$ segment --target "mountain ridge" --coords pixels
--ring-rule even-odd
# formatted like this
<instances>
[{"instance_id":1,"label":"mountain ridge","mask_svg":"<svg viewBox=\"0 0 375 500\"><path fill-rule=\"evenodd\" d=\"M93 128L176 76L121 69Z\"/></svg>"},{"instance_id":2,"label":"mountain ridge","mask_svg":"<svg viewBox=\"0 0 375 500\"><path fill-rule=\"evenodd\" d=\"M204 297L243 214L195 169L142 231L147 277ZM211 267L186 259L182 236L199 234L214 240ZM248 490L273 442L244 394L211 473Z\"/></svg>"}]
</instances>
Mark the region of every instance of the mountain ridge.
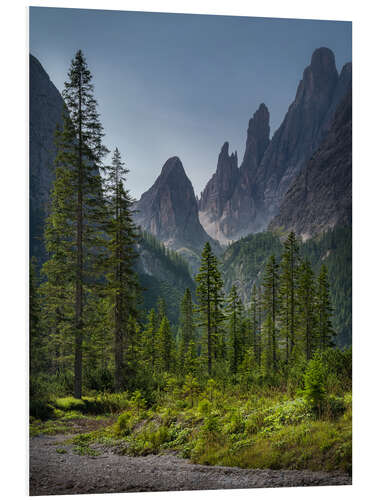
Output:
<instances>
[{"instance_id":1,"label":"mountain ridge","mask_svg":"<svg viewBox=\"0 0 375 500\"><path fill-rule=\"evenodd\" d=\"M269 135L269 113L267 107L262 103L249 121L244 158L242 164L234 174L236 184L232 191L232 195L221 201L217 199L222 191L221 186L217 185L220 177L214 174L208 182L199 200L200 220L208 233L223 242L231 242L252 233L264 230L278 211L284 196L296 176L320 145L328 133L339 102L351 87L352 73L352 64L348 63L344 65L339 75L336 66L334 54L329 48L321 47L313 52L310 65L306 67L297 88L296 94L281 124L270 140ZM264 146L258 150L254 145L258 141ZM262 119L258 120L258 115L262 115ZM220 163L218 160L217 175Z\"/></svg>"}]
</instances>

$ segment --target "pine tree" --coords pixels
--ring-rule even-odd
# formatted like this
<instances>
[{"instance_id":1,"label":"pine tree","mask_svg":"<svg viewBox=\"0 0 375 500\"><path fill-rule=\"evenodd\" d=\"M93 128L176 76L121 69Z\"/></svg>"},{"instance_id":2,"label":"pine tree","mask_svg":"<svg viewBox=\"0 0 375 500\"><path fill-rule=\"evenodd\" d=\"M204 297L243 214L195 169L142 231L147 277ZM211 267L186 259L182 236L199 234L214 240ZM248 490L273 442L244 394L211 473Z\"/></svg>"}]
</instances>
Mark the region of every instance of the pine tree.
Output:
<instances>
[{"instance_id":1,"label":"pine tree","mask_svg":"<svg viewBox=\"0 0 375 500\"><path fill-rule=\"evenodd\" d=\"M168 372L172 369L172 364L173 342L173 338L169 321L165 315L162 319L158 332L158 343L157 341L158 350L157 363L159 372Z\"/></svg>"},{"instance_id":2,"label":"pine tree","mask_svg":"<svg viewBox=\"0 0 375 500\"><path fill-rule=\"evenodd\" d=\"M317 318L317 347L322 350L324 350L334 345L333 338L335 335L332 325L331 318L333 311L331 304L327 269L324 263L321 267L318 278L317 289L317 302L316 306Z\"/></svg>"},{"instance_id":3,"label":"pine tree","mask_svg":"<svg viewBox=\"0 0 375 500\"><path fill-rule=\"evenodd\" d=\"M212 342L212 349L214 358L218 361L225 359L226 353L226 345L224 333L222 326L225 320L225 315L223 310L225 299L224 300L223 281L221 275L217 258L214 255L214 263L215 267L214 278L215 285L213 291L213 306L212 319L213 323Z\"/></svg>"},{"instance_id":4,"label":"pine tree","mask_svg":"<svg viewBox=\"0 0 375 500\"><path fill-rule=\"evenodd\" d=\"M195 339L195 333L193 319L193 306L191 293L189 288L187 288L182 299L180 309L180 324L181 338L183 342L185 349L190 341Z\"/></svg>"},{"instance_id":5,"label":"pine tree","mask_svg":"<svg viewBox=\"0 0 375 500\"><path fill-rule=\"evenodd\" d=\"M260 363L260 355L259 328L258 307L259 309L258 300L258 293L256 285L254 283L252 290L250 299L249 320L249 344L253 349L255 358L259 366Z\"/></svg>"},{"instance_id":6,"label":"pine tree","mask_svg":"<svg viewBox=\"0 0 375 500\"><path fill-rule=\"evenodd\" d=\"M284 249L281 262L280 287L281 328L282 333L285 339L286 364L294 357L294 352L296 344L296 338L298 325L297 302L298 275L300 259L299 254L299 250L296 238L295 233L291 232L284 243Z\"/></svg>"},{"instance_id":7,"label":"pine tree","mask_svg":"<svg viewBox=\"0 0 375 500\"><path fill-rule=\"evenodd\" d=\"M96 108L97 104L93 96L92 77L82 53L79 49L72 61L63 92L66 107L63 117L63 129L57 131L56 179L52 195L52 209L48 220L45 234L46 246L50 258L44 267L44 271L54 293L55 300L53 306L56 322L59 315L67 320L69 315L66 310L71 298L62 295L74 293L74 321L72 327L74 338L74 396L80 399L82 394L82 362L83 356L82 345L87 322L85 316L85 309L88 295L95 279L94 271L97 260L99 243L98 236L100 232L98 215L101 211L101 180L99 171L103 157L107 151L102 142L103 133Z\"/></svg>"},{"instance_id":8,"label":"pine tree","mask_svg":"<svg viewBox=\"0 0 375 500\"><path fill-rule=\"evenodd\" d=\"M148 362L151 366L152 371L154 372L157 353L157 335L158 331L156 314L154 309L151 309L148 315L148 321L145 329L143 333L143 356L146 362Z\"/></svg>"},{"instance_id":9,"label":"pine tree","mask_svg":"<svg viewBox=\"0 0 375 500\"><path fill-rule=\"evenodd\" d=\"M269 259L266 265L263 281L263 309L265 317L265 321L264 330L266 338L266 351L267 367L268 373L272 369L276 372L277 366L277 345L278 341L277 318L279 303L279 282L278 267L274 254Z\"/></svg>"},{"instance_id":10,"label":"pine tree","mask_svg":"<svg viewBox=\"0 0 375 500\"><path fill-rule=\"evenodd\" d=\"M200 321L199 326L204 327L204 333L205 353L207 361L207 367L208 375L211 376L212 370L213 348L213 337L218 326L217 323L218 318L215 312L215 297L218 297L221 292L221 283L218 276L217 261L211 249L209 242L207 242L204 247L202 254L201 267L195 278L197 285L196 293L198 301L197 312L198 310Z\"/></svg>"},{"instance_id":11,"label":"pine tree","mask_svg":"<svg viewBox=\"0 0 375 500\"><path fill-rule=\"evenodd\" d=\"M232 374L236 374L242 359L241 351L242 345L241 332L241 328L243 317L243 312L242 303L238 295L236 287L232 285L228 300L227 313L229 337L229 367Z\"/></svg>"},{"instance_id":12,"label":"pine tree","mask_svg":"<svg viewBox=\"0 0 375 500\"><path fill-rule=\"evenodd\" d=\"M247 391L251 382L255 377L255 375L258 369L258 365L252 346L251 348L246 349L244 353L243 359L239 368L239 372L241 384L245 386Z\"/></svg>"},{"instance_id":13,"label":"pine tree","mask_svg":"<svg viewBox=\"0 0 375 500\"><path fill-rule=\"evenodd\" d=\"M189 288L187 288L181 301L180 308L179 331L178 361L180 370L184 372L185 357L187 352L188 346L190 342L194 342L195 338L195 330L193 320L193 305L192 300L191 293Z\"/></svg>"},{"instance_id":14,"label":"pine tree","mask_svg":"<svg viewBox=\"0 0 375 500\"><path fill-rule=\"evenodd\" d=\"M184 372L185 374L189 374L193 376L197 374L198 365L197 352L197 348L196 343L192 340L191 340L188 345L186 351L184 355Z\"/></svg>"},{"instance_id":15,"label":"pine tree","mask_svg":"<svg viewBox=\"0 0 375 500\"><path fill-rule=\"evenodd\" d=\"M74 354L74 293L75 267L76 263L74 242L75 238L75 227L73 222L74 212L74 180L73 169L65 167L64 161L70 161L70 153L59 150L56 160L55 179L52 189L49 214L46 220L44 235L45 246L48 257L47 261L43 264L41 272L44 279L40 286L40 292L42 307L41 316L42 328L46 332L51 371L56 374L63 370L70 369ZM69 135L68 130L72 123L66 119L64 129L58 133L64 136Z\"/></svg>"},{"instance_id":16,"label":"pine tree","mask_svg":"<svg viewBox=\"0 0 375 500\"><path fill-rule=\"evenodd\" d=\"M35 375L41 372L46 365L45 347L41 322L41 307L38 286L39 286L36 266L38 261L33 256L30 261L29 272L29 321L30 363L30 376Z\"/></svg>"},{"instance_id":17,"label":"pine tree","mask_svg":"<svg viewBox=\"0 0 375 500\"><path fill-rule=\"evenodd\" d=\"M122 391L124 384L124 368L123 364L124 346L128 343L127 339L129 327L128 323L130 317L136 320L137 312L137 300L139 288L137 276L134 270L135 263L138 256L136 252L135 247L138 237L136 227L132 219L132 211L133 201L130 196L129 191L124 189L124 183L129 170L125 167L118 149L116 148L113 155L112 164L104 168L105 178L105 190L108 221L106 225L107 238L105 244L107 251L105 257L106 283L106 293L113 305L114 327L115 378L114 383L116 391Z\"/></svg>"},{"instance_id":18,"label":"pine tree","mask_svg":"<svg viewBox=\"0 0 375 500\"><path fill-rule=\"evenodd\" d=\"M90 319L83 345L84 361L83 365L84 369L84 379L89 388L99 391L107 391L113 389L113 374L112 365L113 341L112 337L113 324L108 322L108 318L111 316L112 306L108 297L101 298L96 295L90 295L87 306L87 315Z\"/></svg>"},{"instance_id":19,"label":"pine tree","mask_svg":"<svg viewBox=\"0 0 375 500\"><path fill-rule=\"evenodd\" d=\"M310 360L314 351L315 343L314 334L316 326L315 293L314 273L308 260L306 259L301 264L299 275L298 294L298 301L300 320L301 339L304 345L304 351L306 359Z\"/></svg>"},{"instance_id":20,"label":"pine tree","mask_svg":"<svg viewBox=\"0 0 375 500\"><path fill-rule=\"evenodd\" d=\"M159 328L161 324L162 320L166 315L167 317L166 310L166 304L164 299L165 298L159 297L157 301L157 328Z\"/></svg>"}]
</instances>

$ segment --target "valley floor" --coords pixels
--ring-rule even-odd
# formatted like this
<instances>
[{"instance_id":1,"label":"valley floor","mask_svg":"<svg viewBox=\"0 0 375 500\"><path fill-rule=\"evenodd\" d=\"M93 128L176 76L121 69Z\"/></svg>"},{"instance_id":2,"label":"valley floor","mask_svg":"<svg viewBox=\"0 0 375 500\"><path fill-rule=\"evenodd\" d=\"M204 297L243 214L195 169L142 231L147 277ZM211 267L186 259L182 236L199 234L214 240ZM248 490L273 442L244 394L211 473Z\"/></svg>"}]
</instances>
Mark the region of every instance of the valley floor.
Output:
<instances>
[{"instance_id":1,"label":"valley floor","mask_svg":"<svg viewBox=\"0 0 375 500\"><path fill-rule=\"evenodd\" d=\"M30 495L79 494L90 493L190 490L280 487L326 485L351 485L351 476L343 472L316 472L304 470L291 470L243 469L236 467L207 466L191 464L188 460L176 457L173 453L140 457L123 456L98 444L93 446L99 454L97 456L77 455L73 453L73 446L69 441L70 435L57 435L53 436L39 435L30 439Z\"/></svg>"}]
</instances>

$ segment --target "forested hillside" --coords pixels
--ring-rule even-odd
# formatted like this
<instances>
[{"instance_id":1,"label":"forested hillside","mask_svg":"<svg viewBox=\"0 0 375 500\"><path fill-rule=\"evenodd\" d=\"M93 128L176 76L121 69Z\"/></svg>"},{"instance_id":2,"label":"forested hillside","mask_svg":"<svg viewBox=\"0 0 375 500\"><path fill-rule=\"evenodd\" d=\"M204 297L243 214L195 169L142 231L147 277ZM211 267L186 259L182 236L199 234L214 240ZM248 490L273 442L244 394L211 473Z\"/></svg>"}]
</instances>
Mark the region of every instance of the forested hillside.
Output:
<instances>
[{"instance_id":1,"label":"forested hillside","mask_svg":"<svg viewBox=\"0 0 375 500\"><path fill-rule=\"evenodd\" d=\"M162 243L149 233L142 231L139 243L139 259L137 265L137 269L142 290L142 309L147 310L157 307L158 299L162 298L165 302L166 306L166 312L173 325L177 325L179 313L179 305L186 288L190 288L194 294L195 284L191 276L188 264L178 253L168 248Z\"/></svg>"},{"instance_id":2,"label":"forested hillside","mask_svg":"<svg viewBox=\"0 0 375 500\"><path fill-rule=\"evenodd\" d=\"M300 243L301 255L309 259L315 272L323 262L326 266L331 289L333 312L333 324L337 334L336 341L339 346L351 345L352 311L352 263L351 227L336 227L319 236ZM279 235L269 232L264 232L250 235L234 243L227 248L222 259L222 269L225 288L227 292L235 284L243 301L248 304L250 300L251 291L254 284L258 285L270 254L279 259L282 247Z\"/></svg>"}]
</instances>

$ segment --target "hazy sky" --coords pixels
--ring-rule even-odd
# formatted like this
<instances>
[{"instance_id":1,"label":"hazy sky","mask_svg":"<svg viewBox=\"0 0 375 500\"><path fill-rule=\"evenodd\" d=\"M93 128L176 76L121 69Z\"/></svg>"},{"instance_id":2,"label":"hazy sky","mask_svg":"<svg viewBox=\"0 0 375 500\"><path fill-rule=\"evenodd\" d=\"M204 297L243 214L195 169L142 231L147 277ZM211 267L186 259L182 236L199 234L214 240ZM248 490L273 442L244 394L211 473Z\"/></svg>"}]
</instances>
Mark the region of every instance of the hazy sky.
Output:
<instances>
[{"instance_id":1,"label":"hazy sky","mask_svg":"<svg viewBox=\"0 0 375 500\"><path fill-rule=\"evenodd\" d=\"M172 156L179 156L198 196L216 168L218 154L223 143L229 141L231 151L237 150L240 164L243 157L248 120L263 101L270 110L271 134L278 128L294 96L304 68L309 64L313 50L324 45L335 53L338 70L351 59L351 23L344 22L192 15L32 7L30 11L30 52L37 57L55 85L61 91L73 56L79 48L83 50L92 74L102 122L106 134L105 143L112 150L115 146L119 148L130 172L127 184L137 198L152 185L166 160Z\"/></svg>"}]
</instances>

